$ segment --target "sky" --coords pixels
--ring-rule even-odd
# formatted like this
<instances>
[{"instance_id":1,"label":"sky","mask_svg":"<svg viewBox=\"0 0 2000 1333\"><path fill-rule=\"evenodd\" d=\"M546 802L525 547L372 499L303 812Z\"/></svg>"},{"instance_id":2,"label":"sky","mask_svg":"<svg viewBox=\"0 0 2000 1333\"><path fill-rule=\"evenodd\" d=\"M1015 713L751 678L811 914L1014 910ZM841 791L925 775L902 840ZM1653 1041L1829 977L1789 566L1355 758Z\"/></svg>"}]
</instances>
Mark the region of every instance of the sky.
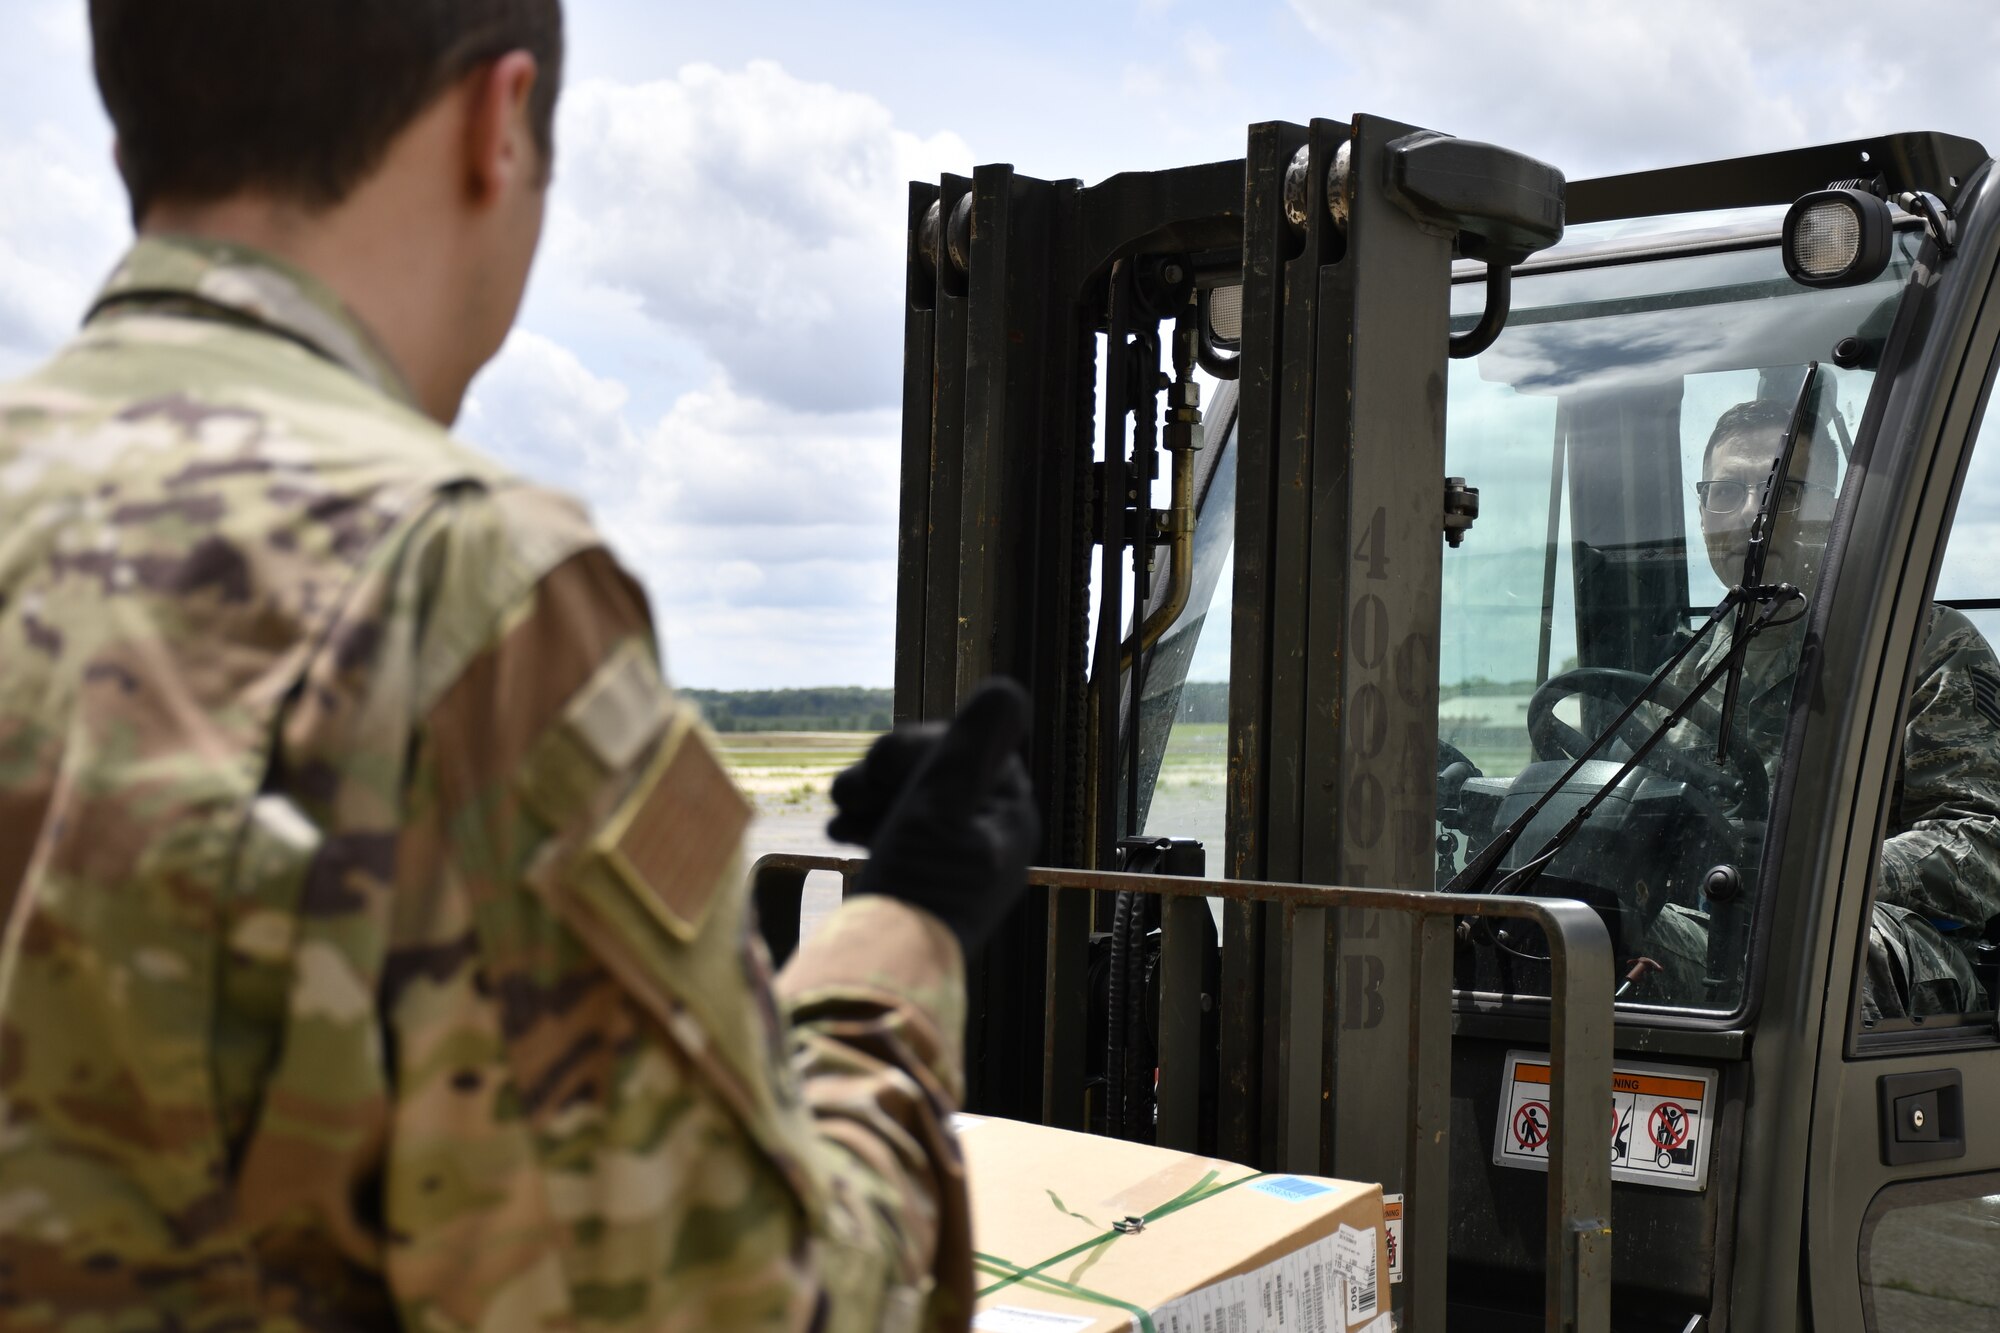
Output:
<instances>
[{"instance_id":1,"label":"sky","mask_svg":"<svg viewBox=\"0 0 2000 1333\"><path fill-rule=\"evenodd\" d=\"M988 5L570 0L570 57L548 231L516 332L476 383L457 429L525 474L581 494L651 596L678 684L726 689L892 682L904 216L908 182L1003 160L1034 176L1081 179L1239 157L1247 124L1370 112L1532 153L1578 178L1911 129L1940 129L2000 145L1999 8L1988 0L1936 0L1904 38L1881 5L1853 0L1692 0L1670 5L1553 0L1016 0ZM10 38L0 45L0 378L27 370L59 344L131 237L92 80L83 0L0 0Z\"/></svg>"}]
</instances>

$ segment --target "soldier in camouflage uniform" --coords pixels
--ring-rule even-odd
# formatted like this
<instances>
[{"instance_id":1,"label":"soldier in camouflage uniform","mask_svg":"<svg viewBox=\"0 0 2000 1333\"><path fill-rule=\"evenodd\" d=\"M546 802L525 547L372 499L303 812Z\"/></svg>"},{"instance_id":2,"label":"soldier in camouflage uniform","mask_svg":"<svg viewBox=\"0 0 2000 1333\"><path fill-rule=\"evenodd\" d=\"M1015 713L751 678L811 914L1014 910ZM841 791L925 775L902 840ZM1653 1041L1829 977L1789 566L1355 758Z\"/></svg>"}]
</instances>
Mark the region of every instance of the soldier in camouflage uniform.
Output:
<instances>
[{"instance_id":1,"label":"soldier in camouflage uniform","mask_svg":"<svg viewBox=\"0 0 2000 1333\"><path fill-rule=\"evenodd\" d=\"M1974 1011L1988 1002L1970 967L1969 951L2000 906L2000 663L1972 622L1951 608L1933 607L1911 691L1902 758L1881 854L1864 983L1863 1011L1870 1018ZM1705 452L1700 493L1704 535L1717 576L1730 587L1741 581L1750 522L1789 421L1790 405L1764 400L1737 405L1720 418ZM1769 549L1763 581L1813 588L1833 509L1837 471L1835 445L1822 428L1799 443ZM1746 644L1732 745L1759 757L1775 778L1803 636L1803 621L1764 633ZM1667 972L1655 985L1681 1003L1700 999L1707 965L1708 918L1688 906L1668 905L1650 931L1649 945ZM1672 679L1686 689L1725 659L1731 630L1726 621ZM1712 751L1714 739L1691 733L1673 740ZM1720 703L1719 683L1708 702Z\"/></svg>"},{"instance_id":2,"label":"soldier in camouflage uniform","mask_svg":"<svg viewBox=\"0 0 2000 1333\"><path fill-rule=\"evenodd\" d=\"M1025 702L1000 688L848 794L882 867L772 982L746 899L740 840L750 816L694 716L662 683L645 600L573 502L513 478L440 427L512 319L539 224L561 34L555 0L356 0L334 7L205 0L95 0L97 62L143 236L111 275L79 336L39 372L0 391L0 1324L12 1330L962 1328L971 1299L964 1177L949 1123L962 1089L963 957L1017 893L1036 829L1016 746ZM253 231L276 210L271 248L323 259L324 274L215 233ZM314 127L373 124L313 158ZM427 260L371 287L369 274L400 252ZM433 295L466 298L435 322Z\"/></svg>"}]
</instances>

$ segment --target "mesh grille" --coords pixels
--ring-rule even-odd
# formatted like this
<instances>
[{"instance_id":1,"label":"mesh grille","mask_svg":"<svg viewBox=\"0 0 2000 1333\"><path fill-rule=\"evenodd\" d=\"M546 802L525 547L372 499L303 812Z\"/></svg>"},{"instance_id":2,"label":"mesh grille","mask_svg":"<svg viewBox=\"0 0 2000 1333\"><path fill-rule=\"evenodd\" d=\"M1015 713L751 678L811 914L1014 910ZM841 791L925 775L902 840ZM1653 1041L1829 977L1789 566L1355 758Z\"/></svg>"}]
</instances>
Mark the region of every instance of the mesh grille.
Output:
<instances>
[{"instance_id":1,"label":"mesh grille","mask_svg":"<svg viewBox=\"0 0 2000 1333\"><path fill-rule=\"evenodd\" d=\"M1211 332L1214 339L1226 343L1240 342L1241 325L1242 289L1240 285L1215 288L1211 294L1209 306Z\"/></svg>"},{"instance_id":2,"label":"mesh grille","mask_svg":"<svg viewBox=\"0 0 2000 1333\"><path fill-rule=\"evenodd\" d=\"M1793 251L1798 267L1813 278L1834 278L1850 267L1858 257L1861 234L1860 221L1853 209L1845 204L1830 202L1811 207L1799 221L1794 233Z\"/></svg>"}]
</instances>

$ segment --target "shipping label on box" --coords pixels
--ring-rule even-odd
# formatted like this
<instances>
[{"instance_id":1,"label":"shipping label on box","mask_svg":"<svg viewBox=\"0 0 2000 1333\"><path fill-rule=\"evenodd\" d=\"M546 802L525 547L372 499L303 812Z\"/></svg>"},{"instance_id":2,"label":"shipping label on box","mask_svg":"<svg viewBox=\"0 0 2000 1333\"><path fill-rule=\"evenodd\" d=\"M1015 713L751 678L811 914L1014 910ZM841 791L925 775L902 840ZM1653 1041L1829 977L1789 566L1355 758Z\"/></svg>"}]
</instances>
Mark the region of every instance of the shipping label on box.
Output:
<instances>
[{"instance_id":1,"label":"shipping label on box","mask_svg":"<svg viewBox=\"0 0 2000 1333\"><path fill-rule=\"evenodd\" d=\"M1250 1273L1223 1279L1161 1306L1151 1317L1156 1333L1292 1333L1336 1333L1373 1322L1382 1310L1374 1228L1356 1229L1343 1224L1335 1236L1324 1237Z\"/></svg>"}]
</instances>

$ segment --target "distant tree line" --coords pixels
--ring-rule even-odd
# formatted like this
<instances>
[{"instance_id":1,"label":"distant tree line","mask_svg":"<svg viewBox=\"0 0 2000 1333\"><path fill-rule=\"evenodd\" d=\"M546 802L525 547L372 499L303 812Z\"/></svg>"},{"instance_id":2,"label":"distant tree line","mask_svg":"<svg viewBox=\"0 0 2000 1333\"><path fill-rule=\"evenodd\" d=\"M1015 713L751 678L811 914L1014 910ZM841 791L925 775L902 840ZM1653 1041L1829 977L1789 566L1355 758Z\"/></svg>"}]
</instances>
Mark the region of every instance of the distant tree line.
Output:
<instances>
[{"instance_id":1,"label":"distant tree line","mask_svg":"<svg viewBox=\"0 0 2000 1333\"><path fill-rule=\"evenodd\" d=\"M678 693L697 704L710 726L719 732L831 731L884 731L893 725L893 691L855 687L822 687L757 691L683 689ZM1197 723L1226 723L1228 719L1228 682L1191 681L1183 687L1176 714L1179 720Z\"/></svg>"},{"instance_id":2,"label":"distant tree line","mask_svg":"<svg viewBox=\"0 0 2000 1333\"><path fill-rule=\"evenodd\" d=\"M681 695L696 702L712 727L721 732L824 731L886 731L893 723L893 691L855 687L822 687L760 691L681 690ZM1192 723L1227 724L1230 685L1225 681L1188 681L1183 685L1176 710L1176 719ZM1440 688L1442 699L1532 694L1535 681L1498 682L1475 676ZM1575 657L1564 662L1563 669L1575 667Z\"/></svg>"},{"instance_id":3,"label":"distant tree line","mask_svg":"<svg viewBox=\"0 0 2000 1333\"><path fill-rule=\"evenodd\" d=\"M829 731L885 731L892 725L893 699L892 690L855 687L824 687L756 691L680 690L681 696L696 703L711 727L720 732Z\"/></svg>"},{"instance_id":4,"label":"distant tree line","mask_svg":"<svg viewBox=\"0 0 2000 1333\"><path fill-rule=\"evenodd\" d=\"M1227 682L1188 681L1183 686L1176 714L1177 720L1195 723L1228 723L1229 686ZM1501 682L1474 675L1457 683L1442 684L1439 691L1442 699L1493 697L1514 697L1532 694L1536 688L1535 680ZM1577 658L1573 656L1566 659L1557 670L1566 671L1576 668Z\"/></svg>"},{"instance_id":5,"label":"distant tree line","mask_svg":"<svg viewBox=\"0 0 2000 1333\"><path fill-rule=\"evenodd\" d=\"M1444 699L1513 696L1531 694L1536 690L1538 682L1532 679L1502 682L1475 675L1464 678L1455 684L1441 682L1440 697ZM1551 674L1558 674L1575 669L1579 663L1578 657L1573 655L1565 658Z\"/></svg>"}]
</instances>

